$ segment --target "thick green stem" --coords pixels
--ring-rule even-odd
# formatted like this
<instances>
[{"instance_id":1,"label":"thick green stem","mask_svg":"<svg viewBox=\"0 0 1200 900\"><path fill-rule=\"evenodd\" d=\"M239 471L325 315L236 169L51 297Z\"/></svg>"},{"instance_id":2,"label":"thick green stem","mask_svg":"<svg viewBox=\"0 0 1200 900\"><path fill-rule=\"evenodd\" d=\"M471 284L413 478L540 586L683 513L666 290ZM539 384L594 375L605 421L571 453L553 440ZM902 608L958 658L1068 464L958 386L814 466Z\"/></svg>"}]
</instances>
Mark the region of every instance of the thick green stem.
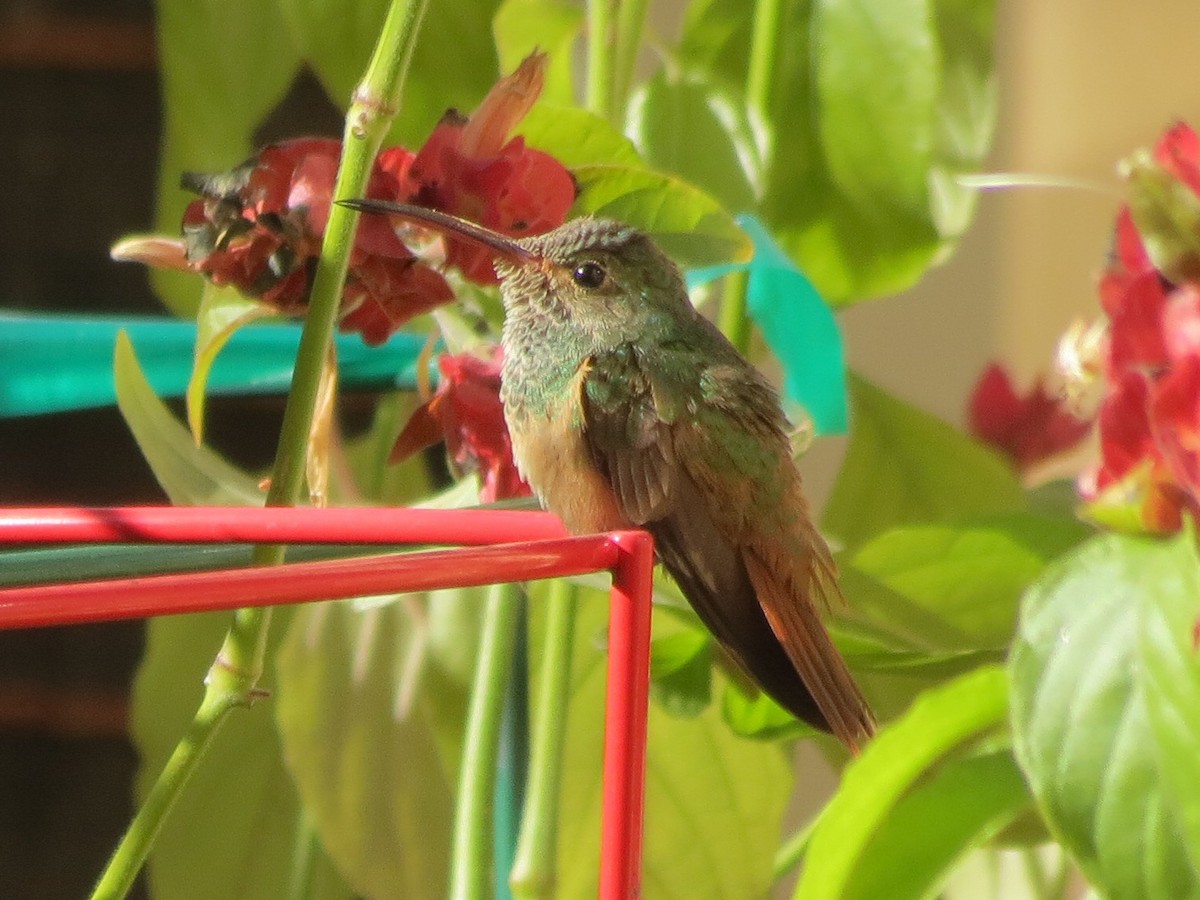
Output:
<instances>
[{"instance_id":1,"label":"thick green stem","mask_svg":"<svg viewBox=\"0 0 1200 900\"><path fill-rule=\"evenodd\" d=\"M722 299L718 323L721 331L744 356L749 348L750 324L747 311L747 305L749 274L747 270L739 270L731 273L725 277L722 294Z\"/></svg>"},{"instance_id":2,"label":"thick green stem","mask_svg":"<svg viewBox=\"0 0 1200 900\"><path fill-rule=\"evenodd\" d=\"M469 705L466 739L462 758L455 814L448 898L452 900L483 900L488 897L492 862L492 804L496 781L499 735L507 680L511 672L514 642L521 610L517 594L520 589L510 584L490 586L485 606L483 631Z\"/></svg>"},{"instance_id":3,"label":"thick green stem","mask_svg":"<svg viewBox=\"0 0 1200 900\"><path fill-rule=\"evenodd\" d=\"M270 609L250 608L238 611L207 677L205 695L190 728L171 756L122 839L93 893L93 898L118 898L126 896L147 856L165 818L229 711L253 703L263 668L270 617ZM344 284L358 214L336 205L331 210L314 279L266 503L278 506L294 505L301 497L315 404ZM334 188L334 197L356 197L364 194L371 165L395 112L427 0L393 0L370 64L347 114L342 160ZM258 565L274 565L284 561L283 546L256 546L252 561Z\"/></svg>"},{"instance_id":4,"label":"thick green stem","mask_svg":"<svg viewBox=\"0 0 1200 900\"><path fill-rule=\"evenodd\" d=\"M615 42L615 17L617 0L587 0L587 68L586 105L588 110L611 121L615 115L614 102Z\"/></svg>"},{"instance_id":5,"label":"thick green stem","mask_svg":"<svg viewBox=\"0 0 1200 900\"><path fill-rule=\"evenodd\" d=\"M784 36L783 25L784 0L756 0L746 88L747 99L749 107L763 116L765 121L770 121L769 113L773 97L773 80L778 65L779 45Z\"/></svg>"},{"instance_id":6,"label":"thick green stem","mask_svg":"<svg viewBox=\"0 0 1200 900\"><path fill-rule=\"evenodd\" d=\"M555 896L557 831L566 731L565 724L571 684L571 667L578 590L572 583L560 579L552 585L547 603L546 636L543 644L531 742L531 761L521 833L511 880L513 895L518 900L548 900Z\"/></svg>"}]
</instances>

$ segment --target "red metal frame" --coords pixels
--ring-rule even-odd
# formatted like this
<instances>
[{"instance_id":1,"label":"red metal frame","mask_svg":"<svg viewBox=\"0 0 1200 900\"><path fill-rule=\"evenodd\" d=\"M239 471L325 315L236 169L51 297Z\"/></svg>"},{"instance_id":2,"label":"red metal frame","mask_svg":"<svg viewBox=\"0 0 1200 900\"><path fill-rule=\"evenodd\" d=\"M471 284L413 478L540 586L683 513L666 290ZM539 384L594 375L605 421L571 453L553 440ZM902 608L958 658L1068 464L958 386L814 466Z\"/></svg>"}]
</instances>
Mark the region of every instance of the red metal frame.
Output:
<instances>
[{"instance_id":1,"label":"red metal frame","mask_svg":"<svg viewBox=\"0 0 1200 900\"><path fill-rule=\"evenodd\" d=\"M601 900L629 900L640 896L653 553L652 537L641 531L569 537L556 517L541 513L493 510L129 507L121 508L0 509L0 545L181 542L218 543L439 544L472 545L468 547L286 565L0 589L0 629L113 620L258 605L273 605L362 595L456 587L572 575L609 570L613 576L609 625L600 881Z\"/></svg>"}]
</instances>

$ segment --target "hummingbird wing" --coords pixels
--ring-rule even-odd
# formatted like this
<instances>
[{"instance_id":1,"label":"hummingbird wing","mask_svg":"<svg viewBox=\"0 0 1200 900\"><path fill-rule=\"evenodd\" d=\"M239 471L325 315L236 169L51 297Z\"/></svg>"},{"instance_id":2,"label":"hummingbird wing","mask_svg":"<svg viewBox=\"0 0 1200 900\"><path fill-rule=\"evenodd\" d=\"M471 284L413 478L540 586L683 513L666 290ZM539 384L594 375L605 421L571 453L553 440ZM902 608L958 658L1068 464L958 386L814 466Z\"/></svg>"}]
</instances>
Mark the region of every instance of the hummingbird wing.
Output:
<instances>
[{"instance_id":1,"label":"hummingbird wing","mask_svg":"<svg viewBox=\"0 0 1200 900\"><path fill-rule=\"evenodd\" d=\"M838 595L829 551L809 520L775 396L757 373L739 358L725 362L697 358L695 346L659 346L647 351L625 345L589 358L581 387L585 444L600 474L607 480L625 517L654 534L658 554L701 618L732 658L763 688L797 716L857 748L874 730L869 709L821 622L812 601ZM723 391L706 391L706 366L709 386L719 380ZM654 353L654 365L644 365L642 353Z\"/></svg>"}]
</instances>

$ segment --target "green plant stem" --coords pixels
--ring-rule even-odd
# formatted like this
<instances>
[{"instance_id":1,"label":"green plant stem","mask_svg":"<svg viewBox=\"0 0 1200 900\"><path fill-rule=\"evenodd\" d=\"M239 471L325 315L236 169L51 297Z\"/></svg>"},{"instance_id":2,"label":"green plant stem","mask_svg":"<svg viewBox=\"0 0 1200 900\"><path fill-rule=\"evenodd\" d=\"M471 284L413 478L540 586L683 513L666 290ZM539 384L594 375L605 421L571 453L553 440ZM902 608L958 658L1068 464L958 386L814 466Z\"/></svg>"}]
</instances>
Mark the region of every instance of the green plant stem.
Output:
<instances>
[{"instance_id":1,"label":"green plant stem","mask_svg":"<svg viewBox=\"0 0 1200 900\"><path fill-rule=\"evenodd\" d=\"M806 852L820 819L819 815L788 838L778 850L776 854L773 869L773 881L777 882L783 879L799 864Z\"/></svg>"},{"instance_id":2,"label":"green plant stem","mask_svg":"<svg viewBox=\"0 0 1200 900\"><path fill-rule=\"evenodd\" d=\"M571 666L578 595L578 587L565 580L558 580L552 584L547 602L546 623L534 713L529 780L519 842L511 880L513 895L518 900L548 900L555 896L557 832L566 732L566 717L571 685Z\"/></svg>"},{"instance_id":3,"label":"green plant stem","mask_svg":"<svg viewBox=\"0 0 1200 900\"><path fill-rule=\"evenodd\" d=\"M718 324L721 330L738 351L745 355L749 347L750 325L747 310L749 275L747 270L737 270L725 276Z\"/></svg>"},{"instance_id":4,"label":"green plant stem","mask_svg":"<svg viewBox=\"0 0 1200 900\"><path fill-rule=\"evenodd\" d=\"M612 114L622 120L625 115L641 44L648 6L647 0L622 0L617 13L616 44L612 93Z\"/></svg>"},{"instance_id":5,"label":"green plant stem","mask_svg":"<svg viewBox=\"0 0 1200 900\"><path fill-rule=\"evenodd\" d=\"M229 711L239 706L249 706L256 697L263 668L270 620L269 608L238 609L221 648L207 676L205 695L192 723L127 830L93 892L93 898L121 898L127 894L141 868L165 818ZM279 506L295 505L303 490L309 438L317 395L345 279L358 214L336 205L332 206L311 293L266 503ZM334 187L334 197L354 197L363 195L371 165L395 113L427 0L393 0L364 80L356 91L346 118L342 160ZM257 566L283 563L284 548L275 544L256 547L252 559Z\"/></svg>"},{"instance_id":6,"label":"green plant stem","mask_svg":"<svg viewBox=\"0 0 1200 900\"><path fill-rule=\"evenodd\" d=\"M587 0L587 41L586 104L588 110L612 122L615 113L613 102L614 98L615 44L614 14L617 7L617 0Z\"/></svg>"},{"instance_id":7,"label":"green plant stem","mask_svg":"<svg viewBox=\"0 0 1200 900\"><path fill-rule=\"evenodd\" d=\"M748 106L762 115L765 121L770 121L770 109L772 101L773 79L778 67L779 46L784 34L782 26L784 7L784 0L757 0L755 5L746 88Z\"/></svg>"},{"instance_id":8,"label":"green plant stem","mask_svg":"<svg viewBox=\"0 0 1200 900\"><path fill-rule=\"evenodd\" d=\"M462 759L456 804L448 897L452 900L483 900L488 897L492 862L492 803L496 781L499 735L507 681L512 669L512 658L520 607L517 595L519 588L510 584L490 586L485 606L484 622L478 660L470 696L465 744Z\"/></svg>"},{"instance_id":9,"label":"green plant stem","mask_svg":"<svg viewBox=\"0 0 1200 900\"><path fill-rule=\"evenodd\" d=\"M494 852L493 892L496 900L511 900L509 878L515 859L528 773L529 741L528 727L529 709L528 611L526 596L520 592L517 604L517 621L511 668L504 700L498 756L493 842Z\"/></svg>"}]
</instances>

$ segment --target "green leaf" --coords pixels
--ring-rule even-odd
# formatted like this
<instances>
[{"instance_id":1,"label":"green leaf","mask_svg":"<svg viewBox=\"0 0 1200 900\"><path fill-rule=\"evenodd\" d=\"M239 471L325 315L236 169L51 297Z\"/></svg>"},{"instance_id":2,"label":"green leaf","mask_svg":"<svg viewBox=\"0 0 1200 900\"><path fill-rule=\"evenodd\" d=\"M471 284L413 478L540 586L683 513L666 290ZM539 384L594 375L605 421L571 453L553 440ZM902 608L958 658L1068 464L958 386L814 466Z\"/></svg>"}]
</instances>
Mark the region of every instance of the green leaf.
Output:
<instances>
[{"instance_id":1,"label":"green leaf","mask_svg":"<svg viewBox=\"0 0 1200 900\"><path fill-rule=\"evenodd\" d=\"M365 68L389 6L389 0L361 0L350 5L336 0L275 0L292 40L307 64L311 66L330 96L341 107L345 107Z\"/></svg>"},{"instance_id":2,"label":"green leaf","mask_svg":"<svg viewBox=\"0 0 1200 900\"><path fill-rule=\"evenodd\" d=\"M542 96L548 101L566 106L572 103L575 97L572 74L573 48L584 24L584 11L578 5L560 0L505 0L496 12L493 22L493 30L501 68L505 72L514 71L522 60L536 48L547 52L550 58Z\"/></svg>"},{"instance_id":3,"label":"green leaf","mask_svg":"<svg viewBox=\"0 0 1200 900\"><path fill-rule=\"evenodd\" d=\"M265 497L255 481L231 465L210 449L196 446L189 433L154 393L141 369L128 336L122 331L117 338L114 359L114 377L118 407L158 481L174 505L210 505L261 506Z\"/></svg>"},{"instance_id":4,"label":"green leaf","mask_svg":"<svg viewBox=\"0 0 1200 900\"><path fill-rule=\"evenodd\" d=\"M940 52L939 90L934 112L933 159L930 175L931 214L939 233L945 237L956 237L964 232L974 211L978 190L958 183L958 175L978 170L990 150L996 125L998 88L994 68L995 0L935 0L934 9L936 35Z\"/></svg>"},{"instance_id":5,"label":"green leaf","mask_svg":"<svg viewBox=\"0 0 1200 900\"><path fill-rule=\"evenodd\" d=\"M178 234L183 209L192 198L178 187L182 171L217 172L232 168L250 155L254 130L285 93L299 67L301 60L276 3L246 3L239 0L158 0L156 12L164 111L164 135L159 167L158 202L155 230L166 234ZM174 272L155 272L152 276L156 290L173 311L191 316L199 302L200 286L195 276Z\"/></svg>"},{"instance_id":6,"label":"green leaf","mask_svg":"<svg viewBox=\"0 0 1200 900\"><path fill-rule=\"evenodd\" d=\"M680 59L686 69L706 72L731 87L742 87L746 77L752 29L752 17L747 15L744 0L697 0L687 5L679 47Z\"/></svg>"},{"instance_id":7,"label":"green leaf","mask_svg":"<svg viewBox=\"0 0 1200 900\"><path fill-rule=\"evenodd\" d=\"M884 897L900 900L934 897L953 868L969 853L996 836L1032 804L1021 773L1008 749L950 760L899 799L877 831L839 897L843 900L873 900Z\"/></svg>"},{"instance_id":8,"label":"green leaf","mask_svg":"<svg viewBox=\"0 0 1200 900\"><path fill-rule=\"evenodd\" d=\"M457 779L457 745L446 725L465 716L465 689L432 666L427 650L428 635L404 606L394 603L357 612L349 602L313 604L298 611L278 653L277 666L281 687L275 710L287 763L307 811L326 848L357 892L375 898L439 898L444 896L449 860L454 785Z\"/></svg>"},{"instance_id":9,"label":"green leaf","mask_svg":"<svg viewBox=\"0 0 1200 900\"><path fill-rule=\"evenodd\" d=\"M550 154L568 168L596 165L616 165L638 168L644 165L631 141L605 119L578 107L564 106L540 101L523 119L517 129L529 146Z\"/></svg>"},{"instance_id":10,"label":"green leaf","mask_svg":"<svg viewBox=\"0 0 1200 900\"><path fill-rule=\"evenodd\" d=\"M866 4L849 0L818 0L813 21L820 131L825 159L834 185L854 204L883 218L895 208L907 215L923 216L928 210L927 177L932 160L934 112L938 86L939 50L933 30L932 0L897 0L884 4Z\"/></svg>"},{"instance_id":11,"label":"green leaf","mask_svg":"<svg viewBox=\"0 0 1200 900\"><path fill-rule=\"evenodd\" d=\"M694 186L674 177L640 168L618 165L588 165L575 168L573 173L582 190L573 210L576 215L593 214L623 221L648 232L668 255L684 267L697 267L732 261L746 261L752 252L750 240L718 202Z\"/></svg>"},{"instance_id":12,"label":"green leaf","mask_svg":"<svg viewBox=\"0 0 1200 900\"><path fill-rule=\"evenodd\" d=\"M890 395L859 376L850 377L852 421L850 445L823 519L823 527L851 549L889 528L912 523L941 521L1022 509L1026 505L1020 484L1008 465L1001 458L942 421Z\"/></svg>"},{"instance_id":13,"label":"green leaf","mask_svg":"<svg viewBox=\"0 0 1200 900\"><path fill-rule=\"evenodd\" d=\"M683 717L694 717L710 705L712 696L712 650L711 641L707 634L697 629L686 629L667 636L654 638L651 645L651 695L670 714Z\"/></svg>"},{"instance_id":14,"label":"green leaf","mask_svg":"<svg viewBox=\"0 0 1200 900\"><path fill-rule=\"evenodd\" d=\"M651 704L647 768L646 835L642 896L663 900L709 900L766 896L772 879L773 857L793 778L787 756L775 745L738 739L723 724L714 704L694 718L678 718ZM597 896L602 749L600 738L603 717L607 661L596 637L605 633L607 606L602 592L581 591L572 676L572 698L566 723L567 741L558 843L559 869L555 896L567 898ZM662 616L656 611L656 629Z\"/></svg>"},{"instance_id":15,"label":"green leaf","mask_svg":"<svg viewBox=\"0 0 1200 900\"><path fill-rule=\"evenodd\" d=\"M685 81L661 71L635 93L630 102L629 131L649 165L661 171L668 171L706 190L731 210L746 211L755 206L755 184L761 185L763 163L760 149L755 143L744 99L718 90L713 84L695 77Z\"/></svg>"},{"instance_id":16,"label":"green leaf","mask_svg":"<svg viewBox=\"0 0 1200 900\"><path fill-rule=\"evenodd\" d=\"M1082 541L1091 531L1074 520L1019 513L1003 517L954 524L905 526L890 530L869 541L852 556L852 564L898 594L903 607L896 606L896 596L887 598L885 607L870 610L883 620L900 619L911 629L924 620L934 620L925 635L933 645L950 650L1007 646L1014 631L1019 601L1026 587L1039 575L1046 564Z\"/></svg>"},{"instance_id":17,"label":"green leaf","mask_svg":"<svg viewBox=\"0 0 1200 900\"><path fill-rule=\"evenodd\" d=\"M744 738L762 741L779 741L814 735L818 732L783 708L767 694L761 692L751 695L735 684L728 684L722 695L722 719L734 734Z\"/></svg>"},{"instance_id":18,"label":"green leaf","mask_svg":"<svg viewBox=\"0 0 1200 900\"><path fill-rule=\"evenodd\" d=\"M197 316L197 332L193 370L185 395L189 426L196 444L201 445L203 438L203 422L205 394L209 374L219 352L238 329L254 321L280 314L277 309L256 299L246 297L232 287L222 287L206 282Z\"/></svg>"},{"instance_id":19,"label":"green leaf","mask_svg":"<svg viewBox=\"0 0 1200 900\"><path fill-rule=\"evenodd\" d=\"M871 842L902 798L938 760L965 743L1002 726L1007 710L1007 681L1003 668L990 665L921 695L904 716L885 727L845 769L839 789L822 813L808 850L805 868L794 896L798 899L841 897L866 862Z\"/></svg>"},{"instance_id":20,"label":"green leaf","mask_svg":"<svg viewBox=\"0 0 1200 900\"><path fill-rule=\"evenodd\" d=\"M1194 529L1187 529L1163 549L1161 568L1156 570L1157 590L1144 591L1139 615L1138 652L1142 664L1136 671L1137 682L1144 693L1168 805L1175 819L1181 826L1194 871L1200 872L1200 654L1197 650L1197 625L1200 620L1200 563L1197 559Z\"/></svg>"},{"instance_id":21,"label":"green leaf","mask_svg":"<svg viewBox=\"0 0 1200 900\"><path fill-rule=\"evenodd\" d=\"M1111 534L1093 540L1051 568L1028 593L1010 663L1013 692L1012 718L1016 756L1048 823L1094 884L1114 900L1154 897L1190 898L1200 893L1173 810L1195 801L1169 799L1170 788L1159 769L1157 737L1136 675L1149 661L1140 657L1139 618L1150 604L1175 604L1169 597L1181 588L1181 554L1174 547ZM1188 783L1185 790L1194 798L1197 785ZM1193 557L1189 581L1196 585ZM1163 650L1153 641L1155 655Z\"/></svg>"},{"instance_id":22,"label":"green leaf","mask_svg":"<svg viewBox=\"0 0 1200 900\"><path fill-rule=\"evenodd\" d=\"M152 896L163 898L228 898L232 900L284 900L291 896L288 889L296 846L303 823L296 792L282 762L278 737L270 709L271 700L264 700L248 710L236 710L227 719L166 819L147 866ZM231 620L228 613L161 617L148 623L146 649L134 683L131 731L141 760L137 784L138 795L143 798L186 729L201 698L204 678ZM347 900L352 895L322 852L315 863L313 898ZM275 626L285 625L289 611L277 611ZM270 688L274 679L268 676L262 686Z\"/></svg>"}]
</instances>

